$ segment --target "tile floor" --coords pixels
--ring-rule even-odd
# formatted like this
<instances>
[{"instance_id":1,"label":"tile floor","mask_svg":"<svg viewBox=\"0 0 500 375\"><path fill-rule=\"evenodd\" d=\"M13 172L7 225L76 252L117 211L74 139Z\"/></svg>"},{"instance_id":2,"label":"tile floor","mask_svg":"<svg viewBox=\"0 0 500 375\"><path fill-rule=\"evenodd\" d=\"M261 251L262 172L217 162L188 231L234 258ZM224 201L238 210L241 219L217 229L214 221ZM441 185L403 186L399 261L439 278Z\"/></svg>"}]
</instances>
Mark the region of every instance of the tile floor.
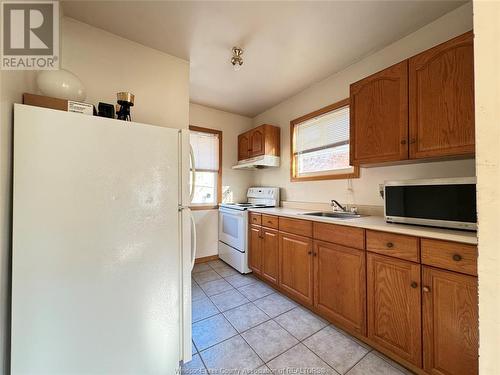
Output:
<instances>
[{"instance_id":1,"label":"tile floor","mask_svg":"<svg viewBox=\"0 0 500 375\"><path fill-rule=\"evenodd\" d=\"M243 276L220 260L195 265L192 276L193 322L193 360L182 367L182 374L282 374L295 373L345 375L402 375L411 373L386 357L337 328L250 275Z\"/></svg>"}]
</instances>

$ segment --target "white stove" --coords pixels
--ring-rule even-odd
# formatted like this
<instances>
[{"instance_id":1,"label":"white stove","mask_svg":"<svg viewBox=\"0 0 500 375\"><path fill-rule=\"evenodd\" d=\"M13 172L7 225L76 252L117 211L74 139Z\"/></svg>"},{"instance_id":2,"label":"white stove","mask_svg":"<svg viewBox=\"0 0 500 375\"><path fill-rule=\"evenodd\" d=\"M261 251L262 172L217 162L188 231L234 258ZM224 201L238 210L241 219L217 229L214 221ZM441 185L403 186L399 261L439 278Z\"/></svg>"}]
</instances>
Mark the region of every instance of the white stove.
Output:
<instances>
[{"instance_id":1,"label":"white stove","mask_svg":"<svg viewBox=\"0 0 500 375\"><path fill-rule=\"evenodd\" d=\"M269 187L250 187L247 192L247 202L241 203L223 203L219 206L221 207L240 210L246 210L249 208L257 208L274 207L279 205L279 188Z\"/></svg>"},{"instance_id":2,"label":"white stove","mask_svg":"<svg viewBox=\"0 0 500 375\"><path fill-rule=\"evenodd\" d=\"M219 210L219 244L218 242L219 257L234 268L241 273L248 273L252 271L248 268L248 208L262 208L279 206L279 188L269 187L250 187L247 192L247 197L248 201L244 203L225 203L220 205Z\"/></svg>"}]
</instances>

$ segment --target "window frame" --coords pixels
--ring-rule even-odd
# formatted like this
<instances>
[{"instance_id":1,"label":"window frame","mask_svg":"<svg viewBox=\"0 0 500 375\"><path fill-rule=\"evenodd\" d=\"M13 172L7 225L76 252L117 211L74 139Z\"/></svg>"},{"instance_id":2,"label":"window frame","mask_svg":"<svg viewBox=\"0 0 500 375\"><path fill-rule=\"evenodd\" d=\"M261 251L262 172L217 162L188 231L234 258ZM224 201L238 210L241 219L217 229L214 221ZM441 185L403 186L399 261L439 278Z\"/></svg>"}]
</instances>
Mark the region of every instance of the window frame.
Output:
<instances>
[{"instance_id":1,"label":"window frame","mask_svg":"<svg viewBox=\"0 0 500 375\"><path fill-rule=\"evenodd\" d=\"M217 194L216 201L215 205L190 205L190 209L194 211L201 210L208 210L217 209L222 200L222 155L223 135L223 131L219 130L192 125L189 125L189 131L199 132L204 133L214 134L218 135L219 145L219 150L218 148L219 155L219 159L217 177Z\"/></svg>"},{"instance_id":2,"label":"window frame","mask_svg":"<svg viewBox=\"0 0 500 375\"><path fill-rule=\"evenodd\" d=\"M359 178L360 172L359 166L350 166L353 168L353 172L349 173L331 173L312 176L297 176L297 168L296 157L294 148L295 142L295 127L306 121L343 107L350 105L350 98L345 99L324 107L312 112L290 121L290 178L291 182L327 180L346 179ZM351 143L351 139L349 139L349 143Z\"/></svg>"}]
</instances>

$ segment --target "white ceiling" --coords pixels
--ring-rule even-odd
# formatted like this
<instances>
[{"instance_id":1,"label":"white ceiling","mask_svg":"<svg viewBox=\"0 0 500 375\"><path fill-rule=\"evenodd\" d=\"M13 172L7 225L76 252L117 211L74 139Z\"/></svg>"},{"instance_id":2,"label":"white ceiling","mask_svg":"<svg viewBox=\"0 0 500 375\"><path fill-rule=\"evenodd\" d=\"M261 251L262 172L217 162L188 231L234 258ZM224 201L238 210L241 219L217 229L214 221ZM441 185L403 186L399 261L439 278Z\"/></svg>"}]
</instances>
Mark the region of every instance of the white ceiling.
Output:
<instances>
[{"instance_id":1,"label":"white ceiling","mask_svg":"<svg viewBox=\"0 0 500 375\"><path fill-rule=\"evenodd\" d=\"M252 117L373 52L405 36L464 3L463 1L349 1L247 2L133 1L64 1L63 6L65 15L142 44L190 61L190 98L193 102ZM231 48L236 45L244 49L244 66L236 73L230 64Z\"/></svg>"}]
</instances>

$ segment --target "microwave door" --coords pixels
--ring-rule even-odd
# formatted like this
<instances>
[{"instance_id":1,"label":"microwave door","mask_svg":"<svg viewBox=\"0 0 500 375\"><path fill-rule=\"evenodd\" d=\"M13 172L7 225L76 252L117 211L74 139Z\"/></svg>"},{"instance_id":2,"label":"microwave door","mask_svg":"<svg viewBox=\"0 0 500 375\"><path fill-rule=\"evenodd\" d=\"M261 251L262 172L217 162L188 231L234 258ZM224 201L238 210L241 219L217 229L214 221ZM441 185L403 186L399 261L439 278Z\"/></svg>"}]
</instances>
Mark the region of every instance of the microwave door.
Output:
<instances>
[{"instance_id":1,"label":"microwave door","mask_svg":"<svg viewBox=\"0 0 500 375\"><path fill-rule=\"evenodd\" d=\"M434 182L430 184L415 184L385 185L385 216L387 221L449 228L466 229L472 230L476 229L476 214L475 183L460 183L438 184Z\"/></svg>"}]
</instances>

